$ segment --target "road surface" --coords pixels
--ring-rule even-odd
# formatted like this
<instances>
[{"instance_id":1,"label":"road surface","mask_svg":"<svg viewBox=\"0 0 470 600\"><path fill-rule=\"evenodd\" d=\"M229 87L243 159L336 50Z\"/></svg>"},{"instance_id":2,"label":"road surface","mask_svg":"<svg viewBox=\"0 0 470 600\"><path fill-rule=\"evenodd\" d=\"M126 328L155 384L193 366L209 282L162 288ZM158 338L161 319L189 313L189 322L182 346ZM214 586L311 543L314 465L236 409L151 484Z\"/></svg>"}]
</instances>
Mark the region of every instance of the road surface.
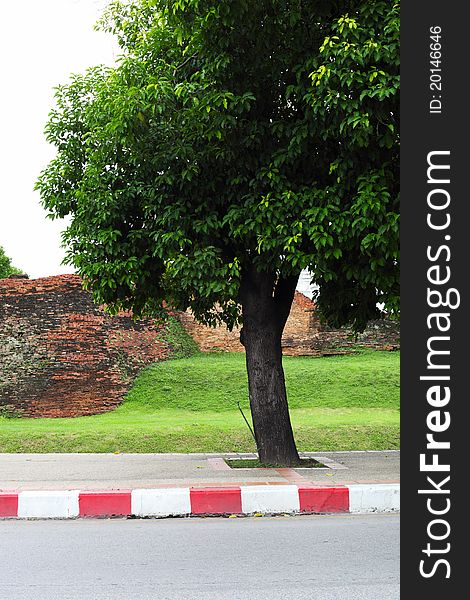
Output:
<instances>
[{"instance_id":1,"label":"road surface","mask_svg":"<svg viewBox=\"0 0 470 600\"><path fill-rule=\"evenodd\" d=\"M20 600L350 600L399 600L399 515L314 516L285 517L140 520L12 521L0 521L0 598Z\"/></svg>"}]
</instances>

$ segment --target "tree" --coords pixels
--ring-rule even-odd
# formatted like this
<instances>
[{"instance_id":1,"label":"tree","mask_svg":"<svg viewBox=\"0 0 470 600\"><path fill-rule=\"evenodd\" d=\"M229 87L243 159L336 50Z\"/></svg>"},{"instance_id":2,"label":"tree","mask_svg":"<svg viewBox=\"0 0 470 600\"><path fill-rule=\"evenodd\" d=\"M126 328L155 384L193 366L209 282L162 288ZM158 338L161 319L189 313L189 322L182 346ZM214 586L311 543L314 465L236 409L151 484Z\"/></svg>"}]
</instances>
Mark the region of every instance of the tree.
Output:
<instances>
[{"instance_id":1,"label":"tree","mask_svg":"<svg viewBox=\"0 0 470 600\"><path fill-rule=\"evenodd\" d=\"M308 267L320 289L317 301L324 317L334 325L352 324L357 331L379 314L378 301L392 312L398 311L398 115L399 5L391 1L221 0L138 0L112 3L100 25L117 36L123 53L116 68L95 67L56 90L56 104L46 128L47 139L57 147L57 156L37 180L43 203L53 217L73 217L64 237L69 262L75 266L98 301L113 309L130 308L138 315L159 313L164 300L177 309L191 308L196 318L206 324L242 325L241 340L245 347L251 410L259 456L262 462L291 465L299 461L290 421L282 363L281 339L301 270Z\"/></svg>"},{"instance_id":2,"label":"tree","mask_svg":"<svg viewBox=\"0 0 470 600\"><path fill-rule=\"evenodd\" d=\"M18 269L11 264L11 259L5 254L4 250L0 245L0 279L8 277L13 274L20 274L23 272Z\"/></svg>"}]
</instances>

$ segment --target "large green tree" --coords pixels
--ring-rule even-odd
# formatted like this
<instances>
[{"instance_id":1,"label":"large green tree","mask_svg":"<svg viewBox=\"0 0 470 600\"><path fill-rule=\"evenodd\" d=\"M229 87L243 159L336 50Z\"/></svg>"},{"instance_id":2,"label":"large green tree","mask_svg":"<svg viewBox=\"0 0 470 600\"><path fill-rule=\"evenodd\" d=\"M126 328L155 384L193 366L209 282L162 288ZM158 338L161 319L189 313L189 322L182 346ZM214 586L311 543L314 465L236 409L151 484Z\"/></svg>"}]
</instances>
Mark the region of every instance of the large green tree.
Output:
<instances>
[{"instance_id":1,"label":"large green tree","mask_svg":"<svg viewBox=\"0 0 470 600\"><path fill-rule=\"evenodd\" d=\"M165 300L178 309L191 308L197 319L206 324L242 325L241 341L245 345L251 410L259 456L265 462L293 465L299 460L290 422L282 364L281 337L291 306L300 270L308 267L319 287L318 306L329 323L363 328L369 318L378 316L378 302L394 313L398 308L398 120L399 5L395 2L296 0L138 0L111 4L100 25L117 36L123 54L115 68L96 67L57 89L55 106L47 126L47 139L57 146L57 156L37 180L43 203L53 217L72 216L64 237L70 263L76 267L97 300L115 309L132 308L136 314L157 313Z\"/></svg>"},{"instance_id":2,"label":"large green tree","mask_svg":"<svg viewBox=\"0 0 470 600\"><path fill-rule=\"evenodd\" d=\"M13 274L19 274L23 272L12 265L11 259L6 255L4 250L0 245L0 278L6 278Z\"/></svg>"}]
</instances>

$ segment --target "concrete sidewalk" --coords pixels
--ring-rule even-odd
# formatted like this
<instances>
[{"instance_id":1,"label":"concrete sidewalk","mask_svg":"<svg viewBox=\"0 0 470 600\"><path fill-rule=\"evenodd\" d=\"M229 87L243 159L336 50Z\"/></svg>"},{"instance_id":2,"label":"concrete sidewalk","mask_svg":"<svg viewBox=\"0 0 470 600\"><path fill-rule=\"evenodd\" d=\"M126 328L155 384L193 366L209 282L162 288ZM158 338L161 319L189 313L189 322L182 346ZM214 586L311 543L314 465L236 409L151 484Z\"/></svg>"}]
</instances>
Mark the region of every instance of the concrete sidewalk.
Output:
<instances>
[{"instance_id":1,"label":"concrete sidewalk","mask_svg":"<svg viewBox=\"0 0 470 600\"><path fill-rule=\"evenodd\" d=\"M201 515L226 515L241 516L269 514L394 512L399 510L399 452L358 452L304 453L304 457L313 457L326 464L322 469L284 468L232 469L223 458L256 458L250 454L0 454L0 518L41 518L72 519L80 517L175 517Z\"/></svg>"},{"instance_id":2,"label":"concrete sidewalk","mask_svg":"<svg viewBox=\"0 0 470 600\"><path fill-rule=\"evenodd\" d=\"M355 484L398 484L400 451L358 451L354 452L335 452L301 453L303 457L313 457L327 465L327 469L232 469L225 463L224 458L255 458L255 454L238 454L234 453L220 454L0 454L0 491L55 490L77 489L84 490L107 490L182 487L219 487L249 485L279 485L283 484L333 486Z\"/></svg>"}]
</instances>

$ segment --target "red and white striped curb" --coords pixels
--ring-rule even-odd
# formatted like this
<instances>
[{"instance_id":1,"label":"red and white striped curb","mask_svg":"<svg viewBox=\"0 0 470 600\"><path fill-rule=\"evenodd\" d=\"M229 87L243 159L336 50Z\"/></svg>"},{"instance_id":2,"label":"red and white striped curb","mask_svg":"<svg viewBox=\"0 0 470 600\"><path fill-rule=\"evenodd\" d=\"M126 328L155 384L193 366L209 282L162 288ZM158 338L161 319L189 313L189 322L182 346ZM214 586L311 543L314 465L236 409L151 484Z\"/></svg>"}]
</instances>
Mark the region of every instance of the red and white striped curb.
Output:
<instances>
[{"instance_id":1,"label":"red and white striped curb","mask_svg":"<svg viewBox=\"0 0 470 600\"><path fill-rule=\"evenodd\" d=\"M363 484L332 487L320 487L293 485L258 485L234 487L143 489L111 491L40 491L0 492L0 518L48 518L65 519L81 517L159 517L232 514L237 515L295 513L354 513L399 511L400 505L399 484Z\"/></svg>"}]
</instances>

